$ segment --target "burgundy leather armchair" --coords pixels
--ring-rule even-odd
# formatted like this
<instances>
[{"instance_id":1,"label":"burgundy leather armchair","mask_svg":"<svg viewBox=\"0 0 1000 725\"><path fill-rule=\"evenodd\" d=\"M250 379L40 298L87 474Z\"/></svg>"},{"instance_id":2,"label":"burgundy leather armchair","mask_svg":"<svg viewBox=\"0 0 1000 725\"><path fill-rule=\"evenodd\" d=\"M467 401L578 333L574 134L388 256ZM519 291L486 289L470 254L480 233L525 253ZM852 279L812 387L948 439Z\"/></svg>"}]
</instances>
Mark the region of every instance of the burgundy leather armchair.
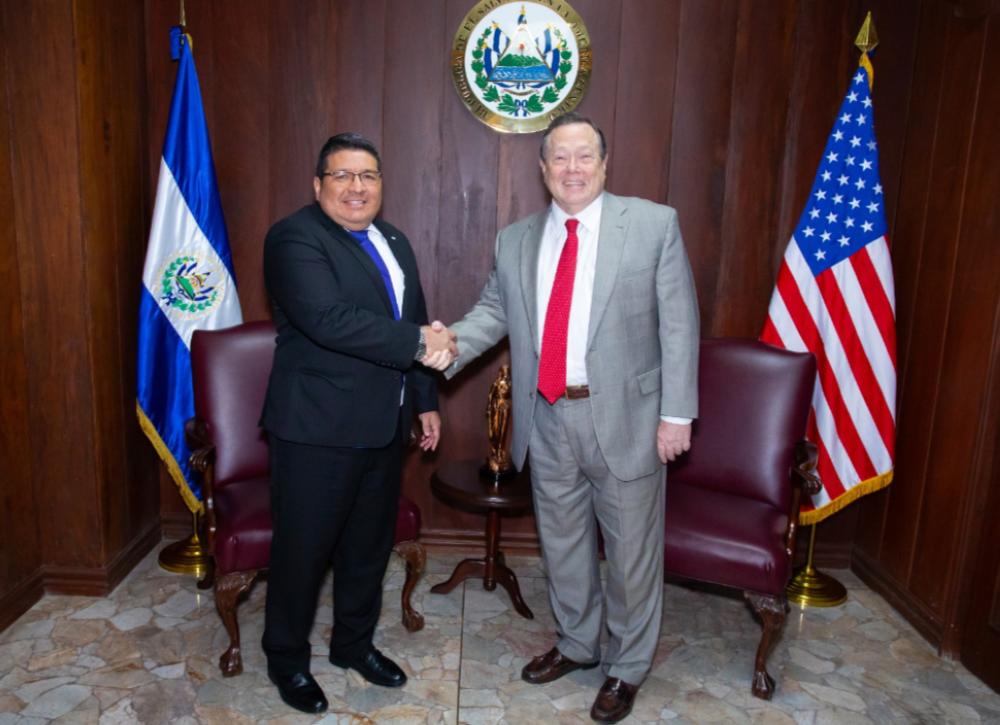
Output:
<instances>
[{"instance_id":1,"label":"burgundy leather armchair","mask_svg":"<svg viewBox=\"0 0 1000 725\"><path fill-rule=\"evenodd\" d=\"M203 538L211 556L208 572L198 586L203 590L214 586L217 607L231 640L219 663L224 677L242 673L239 626L236 610L238 596L247 590L259 572L268 569L272 527L269 508L269 452L267 434L258 425L272 363L276 334L272 321L249 322L223 330L194 332L191 353L196 417L187 420L186 435L193 452L189 460L192 468L203 473ZM401 496L394 549L406 561L406 577L402 595L402 621L409 632L423 628L423 617L413 609L409 598L424 568L427 553L417 541L420 527L420 509L411 501Z\"/></svg>"},{"instance_id":2,"label":"burgundy leather armchair","mask_svg":"<svg viewBox=\"0 0 1000 725\"><path fill-rule=\"evenodd\" d=\"M691 450L669 466L666 491L665 571L671 575L742 589L747 602L761 619L763 632L756 656L752 693L761 699L771 699L776 684L766 669L767 657L789 611L784 589L790 581L801 495L818 493L822 484L814 472L817 448L804 440L816 373L816 358L810 353L794 353L753 340L713 339L701 342L699 377L699 418L694 422Z\"/></svg>"}]
</instances>

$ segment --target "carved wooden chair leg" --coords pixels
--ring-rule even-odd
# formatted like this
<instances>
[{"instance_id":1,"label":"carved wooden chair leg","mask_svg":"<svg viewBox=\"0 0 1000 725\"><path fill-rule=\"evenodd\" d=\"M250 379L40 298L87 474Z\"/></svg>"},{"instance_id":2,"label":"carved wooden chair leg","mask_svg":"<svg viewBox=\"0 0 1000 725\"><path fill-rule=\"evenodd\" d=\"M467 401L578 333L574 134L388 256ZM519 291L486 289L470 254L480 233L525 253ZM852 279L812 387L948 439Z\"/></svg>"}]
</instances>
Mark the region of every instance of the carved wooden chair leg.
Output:
<instances>
[{"instance_id":1,"label":"carved wooden chair leg","mask_svg":"<svg viewBox=\"0 0 1000 725\"><path fill-rule=\"evenodd\" d=\"M215 561L213 557L209 557L207 562L206 569L204 576L198 581L197 586L198 590L207 590L212 588L215 584L216 570Z\"/></svg>"},{"instance_id":2,"label":"carved wooden chair leg","mask_svg":"<svg viewBox=\"0 0 1000 725\"><path fill-rule=\"evenodd\" d=\"M403 558L406 564L406 575L402 592L402 621L406 629L410 632L420 631L424 626L424 618L412 607L411 596L417 582L423 573L426 561L426 551L422 545L414 541L407 541L396 544L393 550Z\"/></svg>"},{"instance_id":3,"label":"carved wooden chair leg","mask_svg":"<svg viewBox=\"0 0 1000 725\"><path fill-rule=\"evenodd\" d=\"M788 605L783 595L779 597L745 591L744 594L747 601L761 619L762 635L756 655L754 676L752 686L752 692L754 696L767 700L771 699L775 688L775 681L767 672L766 665L770 650L780 631L788 611Z\"/></svg>"},{"instance_id":4,"label":"carved wooden chair leg","mask_svg":"<svg viewBox=\"0 0 1000 725\"><path fill-rule=\"evenodd\" d=\"M222 677L231 677L242 673L243 667L240 645L240 636L236 608L237 600L240 595L247 590L257 574L256 570L224 574L217 578L215 585L215 599L218 610L231 640L229 648L221 656L219 661Z\"/></svg>"}]
</instances>

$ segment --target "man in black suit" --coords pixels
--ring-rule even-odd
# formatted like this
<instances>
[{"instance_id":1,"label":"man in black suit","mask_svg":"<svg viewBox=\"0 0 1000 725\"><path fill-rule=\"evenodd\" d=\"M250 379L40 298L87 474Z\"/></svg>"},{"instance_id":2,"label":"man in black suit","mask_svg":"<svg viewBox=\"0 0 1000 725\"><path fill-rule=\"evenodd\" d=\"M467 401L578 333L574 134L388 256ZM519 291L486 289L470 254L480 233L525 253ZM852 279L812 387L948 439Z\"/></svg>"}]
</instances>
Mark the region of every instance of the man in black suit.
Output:
<instances>
[{"instance_id":1,"label":"man in black suit","mask_svg":"<svg viewBox=\"0 0 1000 725\"><path fill-rule=\"evenodd\" d=\"M309 633L313 624L318 593L326 567L332 559L334 570L334 615L329 658L335 666L354 669L372 683L395 688L406 683L404 671L373 647L372 639L380 611L383 579L394 540L404 443L409 442L413 409L420 416L422 449L434 450L440 435L436 382L420 362L443 370L457 353L452 335L440 325L429 326L415 256L406 236L376 217L382 202L381 160L373 143L355 133L330 137L319 154L314 181L315 202L273 225L264 245L264 282L273 302L278 338L261 425L270 432L273 534L263 641L270 678L287 704L306 713L324 712L329 704L310 671Z\"/></svg>"}]
</instances>

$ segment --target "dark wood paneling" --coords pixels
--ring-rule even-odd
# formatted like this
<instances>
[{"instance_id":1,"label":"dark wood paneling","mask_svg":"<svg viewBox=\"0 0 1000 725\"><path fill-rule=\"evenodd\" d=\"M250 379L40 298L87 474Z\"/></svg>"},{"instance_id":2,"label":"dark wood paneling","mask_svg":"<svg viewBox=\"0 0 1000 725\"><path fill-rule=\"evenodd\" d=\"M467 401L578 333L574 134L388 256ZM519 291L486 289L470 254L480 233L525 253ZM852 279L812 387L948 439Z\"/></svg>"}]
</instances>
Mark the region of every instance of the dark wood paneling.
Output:
<instances>
[{"instance_id":1,"label":"dark wood paneling","mask_svg":"<svg viewBox=\"0 0 1000 725\"><path fill-rule=\"evenodd\" d=\"M0 619L4 626L46 588L56 590L64 572L89 583L79 591L106 594L159 539L159 501L155 485L156 459L135 423L135 359L138 293L148 216L146 176L145 79L142 6L114 9L93 0L64 1L24 5L2 4L0 34L4 51L0 114L0 272L4 298L1 335L4 339L0 383L5 415L0 451L3 538L0 547Z\"/></svg>"},{"instance_id":2,"label":"dark wood paneling","mask_svg":"<svg viewBox=\"0 0 1000 725\"><path fill-rule=\"evenodd\" d=\"M386 43L392 40L388 33L387 4L390 0L347 0L337 3L337 38L334 49L335 55L330 61L332 69L329 80L334 81L338 100L327 136L346 131L357 132L369 139L381 150L383 143L383 122L385 95L384 82L386 70ZM427 46L420 56L427 54L431 46Z\"/></svg>"},{"instance_id":3,"label":"dark wood paneling","mask_svg":"<svg viewBox=\"0 0 1000 725\"><path fill-rule=\"evenodd\" d=\"M245 0L239 3L217 3L212 5L212 24L228 30L215 36L212 46L211 89L203 85L205 95L214 100L213 111L217 119L211 139L221 199L226 212L226 221L243 315L249 321L269 316L269 305L261 274L256 273L261 264L264 236L271 223L268 206L258 201L269 198L271 178L268 172L268 149L261 141L268 138L270 107L267 62L270 37L268 29L269 7L267 0Z\"/></svg>"},{"instance_id":4,"label":"dark wood paneling","mask_svg":"<svg viewBox=\"0 0 1000 725\"><path fill-rule=\"evenodd\" d=\"M681 0L632 0L621 5L621 37L628 39L620 48L618 66L628 72L618 74L617 92L612 107L616 109L613 128L608 135L608 143L615 153L611 156L609 188L619 195L645 198L660 203L667 203L670 175L663 172L671 166L671 140L681 27L680 20Z\"/></svg>"},{"instance_id":5,"label":"dark wood paneling","mask_svg":"<svg viewBox=\"0 0 1000 725\"><path fill-rule=\"evenodd\" d=\"M103 557L112 556L126 548L158 516L158 498L154 487L156 463L135 422L137 314L143 258L139 241L145 238L147 212L144 189L147 142L142 122L145 91L144 49L139 40L142 29L141 7L114 10L95 0L79 1L75 7L76 69L79 92L80 156L84 275L87 287L85 334L75 331L78 336L89 338L94 428L95 469L91 474L99 491ZM121 42L107 43L109 37L121 37Z\"/></svg>"},{"instance_id":6,"label":"dark wood paneling","mask_svg":"<svg viewBox=\"0 0 1000 725\"><path fill-rule=\"evenodd\" d=\"M680 226L691 265L698 293L703 334L713 329L718 287L729 140L737 24L739 4L728 0L686 0L682 4L679 21L681 25L672 123L673 135L670 155L668 203L678 210Z\"/></svg>"},{"instance_id":7,"label":"dark wood paneling","mask_svg":"<svg viewBox=\"0 0 1000 725\"><path fill-rule=\"evenodd\" d=\"M35 59L8 72L11 131L17 142L13 144L15 220L21 276L24 331L33 475L38 500L61 503L66 507L47 505L38 509L38 526L44 534L40 542L44 561L63 560L67 565L101 566L101 538L95 469L93 399L90 376L90 342L87 336L87 273L82 242L79 149L81 142L76 111L79 100L74 57L64 50L73 44L73 9L70 2L44 4L4 4L5 27L18 29L7 35L6 51L9 59ZM63 511L74 511L73 517L62 516Z\"/></svg>"},{"instance_id":8,"label":"dark wood paneling","mask_svg":"<svg viewBox=\"0 0 1000 725\"><path fill-rule=\"evenodd\" d=\"M267 150L271 182L271 195L267 200L272 223L313 201L311 181L314 174L317 154L323 142L333 133L330 128L335 118L335 72L331 67L335 58L334 43L338 29L336 4L317 0L304 0L291 7L279 2L270 2L268 58L268 84L273 91L267 98L270 114ZM262 272L259 267L244 276L261 276Z\"/></svg>"},{"instance_id":9,"label":"dark wood paneling","mask_svg":"<svg viewBox=\"0 0 1000 725\"><path fill-rule=\"evenodd\" d=\"M914 594L942 615L948 578L939 574L953 568L962 494L956 495L954 480L969 481L976 429L983 413L965 397L970 390L984 390L990 340L980 333L983 327L976 314L985 300L975 287L969 288L976 265L987 264L991 257L988 248L996 246L994 239L976 238L964 234L961 225L965 213L987 206L970 194L967 182L971 157L985 151L971 146L977 107L968 101L978 95L979 73L964 72L980 66L984 47L986 22L952 17L947 27L947 40L941 49L945 77L939 102L942 114L932 156L934 170L927 214L927 236L936 245L948 250L939 272L950 275L952 298L942 322L941 356L937 372L937 407L933 414L933 449L941 446L948 454L928 457L924 496L913 553L910 587ZM989 275L986 287L993 285L995 275ZM997 203L994 197L987 204Z\"/></svg>"},{"instance_id":10,"label":"dark wood paneling","mask_svg":"<svg viewBox=\"0 0 1000 725\"><path fill-rule=\"evenodd\" d=\"M740 5L737 24L729 150L726 172L726 184L716 302L712 328L702 330L708 336L758 336L762 328L774 282L772 245L786 246L788 241L777 242L777 224L787 124L787 101L793 77L794 41L798 4L790 0L766 5L745 0Z\"/></svg>"},{"instance_id":11,"label":"dark wood paneling","mask_svg":"<svg viewBox=\"0 0 1000 725\"><path fill-rule=\"evenodd\" d=\"M0 427L0 517L0 592L3 600L0 604L0 630L33 604L41 594L41 587L31 579L41 563L37 534L33 473L31 465L31 442L28 423L27 371L22 316L21 286L15 216L14 182L11 153L12 146L6 78L10 75L7 53L1 53L0 59L0 94L0 341L0 398L3 402L3 423ZM6 38L10 26L6 13L0 12L0 38Z\"/></svg>"},{"instance_id":12,"label":"dark wood paneling","mask_svg":"<svg viewBox=\"0 0 1000 725\"><path fill-rule=\"evenodd\" d=\"M1000 639L990 636L987 615L997 575L995 532L996 500L989 497L996 480L995 448L1000 424L1000 398L997 393L1000 340L1000 288L995 271L1000 263L995 241L1000 232L996 206L1000 185L995 132L1000 104L994 73L1000 54L1000 1L976 13L952 3L924 3L918 33L895 212L894 256L898 294L900 394L896 478L889 490L862 502L855 560L860 575L891 600L946 654L966 653L980 664L997 661ZM996 670L987 668L981 676L996 677Z\"/></svg>"}]
</instances>

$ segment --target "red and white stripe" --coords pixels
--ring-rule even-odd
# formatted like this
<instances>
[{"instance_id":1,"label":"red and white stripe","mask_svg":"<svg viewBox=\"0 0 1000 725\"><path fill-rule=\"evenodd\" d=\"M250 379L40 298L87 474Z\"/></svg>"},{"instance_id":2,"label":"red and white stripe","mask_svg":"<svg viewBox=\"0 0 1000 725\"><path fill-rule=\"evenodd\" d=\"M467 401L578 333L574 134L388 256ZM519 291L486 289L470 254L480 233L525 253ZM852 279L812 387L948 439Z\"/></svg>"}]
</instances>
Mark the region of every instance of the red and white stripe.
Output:
<instances>
[{"instance_id":1,"label":"red and white stripe","mask_svg":"<svg viewBox=\"0 0 1000 725\"><path fill-rule=\"evenodd\" d=\"M811 521L821 520L826 506L831 513L838 508L830 505L858 485L892 472L894 461L896 378L895 303L891 261L886 236L877 238L845 260L814 277L794 237L785 253L761 340L790 350L814 352L819 364L807 436L820 450L817 470L825 487L803 510L817 509Z\"/></svg>"}]
</instances>

